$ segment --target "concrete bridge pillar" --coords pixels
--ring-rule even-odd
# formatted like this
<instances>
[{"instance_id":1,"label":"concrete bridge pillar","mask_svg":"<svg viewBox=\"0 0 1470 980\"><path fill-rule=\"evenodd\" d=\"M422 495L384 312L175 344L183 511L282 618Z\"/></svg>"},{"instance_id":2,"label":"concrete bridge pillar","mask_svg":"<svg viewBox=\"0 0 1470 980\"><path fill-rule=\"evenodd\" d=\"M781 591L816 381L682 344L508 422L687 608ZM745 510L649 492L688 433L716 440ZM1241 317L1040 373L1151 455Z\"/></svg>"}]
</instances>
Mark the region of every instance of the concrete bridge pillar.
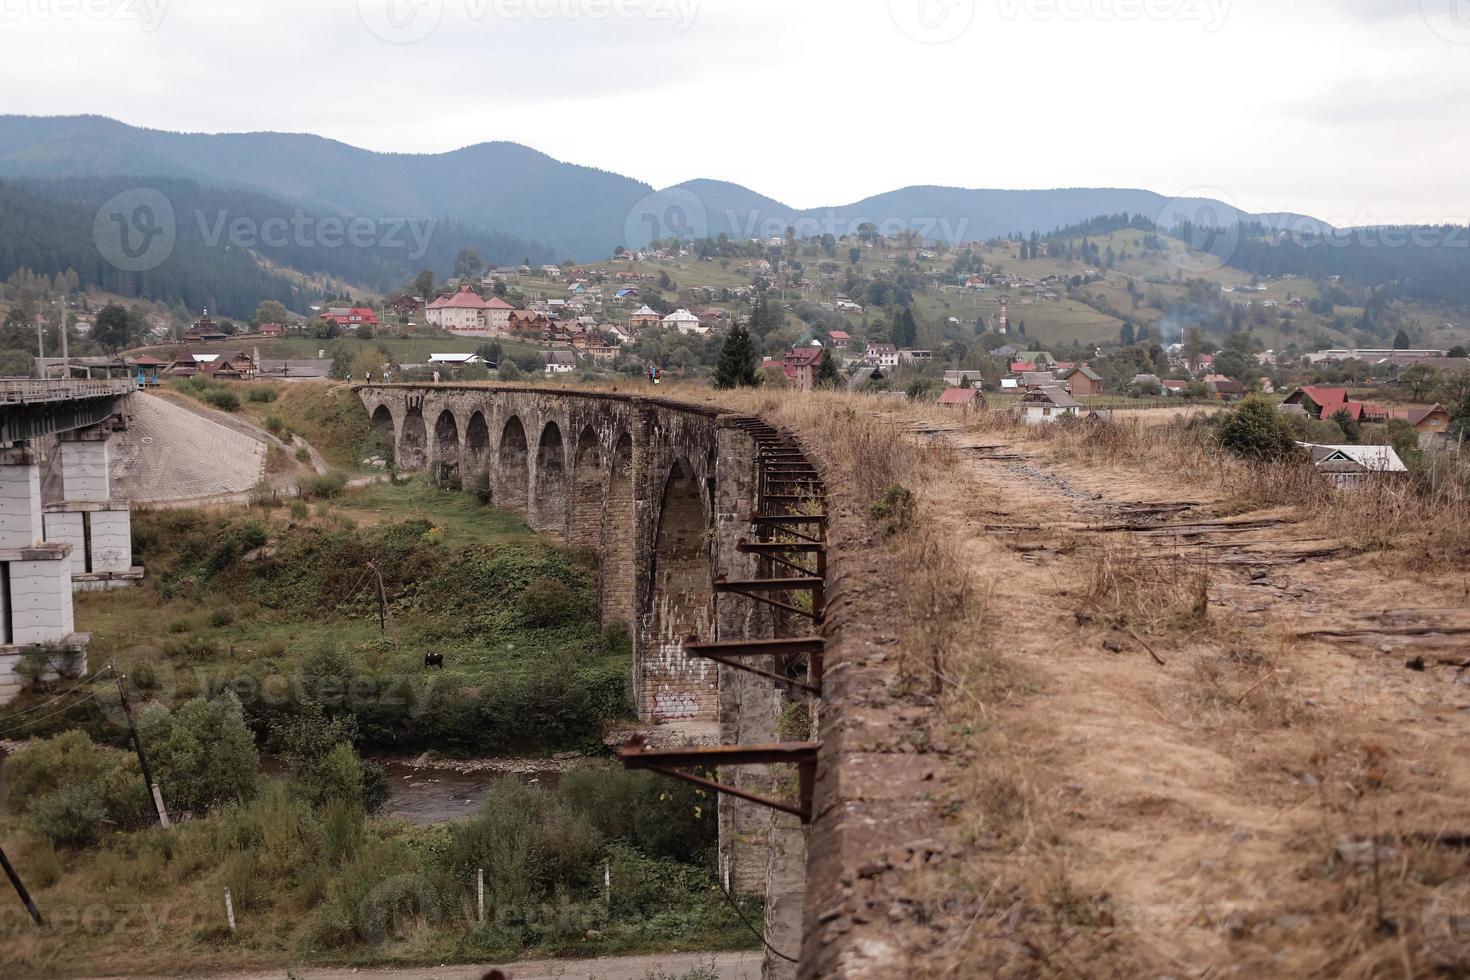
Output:
<instances>
[{"instance_id":1,"label":"concrete bridge pillar","mask_svg":"<svg viewBox=\"0 0 1470 980\"><path fill-rule=\"evenodd\" d=\"M8 702L20 692L24 680L17 669L25 658L40 655L44 660L41 677L53 679L63 674L86 670L85 650L88 636L74 632L71 575L71 544L45 541L38 452L29 443L20 443L0 450L0 702Z\"/></svg>"},{"instance_id":2,"label":"concrete bridge pillar","mask_svg":"<svg viewBox=\"0 0 1470 980\"><path fill-rule=\"evenodd\" d=\"M113 426L105 424L60 433L59 454L63 488L63 501L45 506L44 522L46 541L69 544L72 548L72 586L79 591L99 590L126 586L141 579L143 571L132 564L130 512L128 502L112 500L109 470L109 444Z\"/></svg>"}]
</instances>

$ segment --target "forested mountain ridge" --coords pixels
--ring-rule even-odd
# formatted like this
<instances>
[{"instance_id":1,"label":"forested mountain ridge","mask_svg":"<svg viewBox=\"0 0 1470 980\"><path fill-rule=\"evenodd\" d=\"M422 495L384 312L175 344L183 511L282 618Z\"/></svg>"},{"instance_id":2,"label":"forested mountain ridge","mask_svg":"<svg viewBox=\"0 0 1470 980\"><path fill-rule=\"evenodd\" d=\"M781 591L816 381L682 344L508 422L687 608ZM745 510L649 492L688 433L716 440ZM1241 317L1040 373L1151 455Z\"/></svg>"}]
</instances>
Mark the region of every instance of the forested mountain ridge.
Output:
<instances>
[{"instance_id":1,"label":"forested mountain ridge","mask_svg":"<svg viewBox=\"0 0 1470 980\"><path fill-rule=\"evenodd\" d=\"M114 293L197 309L207 307L230 316L248 317L263 300L276 299L300 313L333 291L334 282L382 293L398 287L423 269L448 269L461 249L472 246L490 263L551 262L553 253L543 245L469 228L449 218L379 220L312 211L251 190L205 187L189 179L152 177L145 181L117 176L0 180L0 280L23 268L52 275L74 269L83 285ZM98 246L97 213L116 195L141 186L167 200L172 208L175 240L166 258L155 268L133 272L117 267Z\"/></svg>"},{"instance_id":2,"label":"forested mountain ridge","mask_svg":"<svg viewBox=\"0 0 1470 980\"><path fill-rule=\"evenodd\" d=\"M0 176L162 175L188 178L209 186L249 188L317 210L400 218L450 215L464 225L545 243L561 258L591 261L608 256L616 246L640 247L662 230L698 236L769 237L797 225L799 236L854 233L863 220L892 232L911 228L930 238L953 241L1053 229L1095 216L1126 211L1159 219L1170 208L1216 215L1224 223L1248 216L1274 227L1288 220L1317 227L1321 224L1297 215L1246 215L1227 203L1201 198L1171 199L1151 191L1109 188L994 190L912 185L850 203L800 210L731 182L696 179L657 192L647 183L603 170L560 161L528 147L506 142L483 142L440 154L377 153L313 135L276 133L188 134L142 129L98 116L60 117L0 116Z\"/></svg>"}]
</instances>

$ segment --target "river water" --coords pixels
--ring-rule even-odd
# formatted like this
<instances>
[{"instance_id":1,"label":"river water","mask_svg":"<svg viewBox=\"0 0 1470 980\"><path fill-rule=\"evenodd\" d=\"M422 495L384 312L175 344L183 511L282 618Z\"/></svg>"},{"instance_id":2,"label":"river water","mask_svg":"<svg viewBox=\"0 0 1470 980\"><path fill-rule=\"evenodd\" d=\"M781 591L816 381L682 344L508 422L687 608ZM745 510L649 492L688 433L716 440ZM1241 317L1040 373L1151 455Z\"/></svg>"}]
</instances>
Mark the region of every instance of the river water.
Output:
<instances>
[{"instance_id":1,"label":"river water","mask_svg":"<svg viewBox=\"0 0 1470 980\"><path fill-rule=\"evenodd\" d=\"M418 760L402 757L377 757L372 760L383 766L388 777L391 797L379 815L403 818L419 826L471 818L495 782L508 777L550 790L557 786L562 772L588 763L583 759L498 759L418 764ZM285 775L284 761L277 757L262 754L260 771L263 776L279 778ZM3 769L0 764L0 814L8 812L3 802ZM1 765L8 753L0 750Z\"/></svg>"}]
</instances>

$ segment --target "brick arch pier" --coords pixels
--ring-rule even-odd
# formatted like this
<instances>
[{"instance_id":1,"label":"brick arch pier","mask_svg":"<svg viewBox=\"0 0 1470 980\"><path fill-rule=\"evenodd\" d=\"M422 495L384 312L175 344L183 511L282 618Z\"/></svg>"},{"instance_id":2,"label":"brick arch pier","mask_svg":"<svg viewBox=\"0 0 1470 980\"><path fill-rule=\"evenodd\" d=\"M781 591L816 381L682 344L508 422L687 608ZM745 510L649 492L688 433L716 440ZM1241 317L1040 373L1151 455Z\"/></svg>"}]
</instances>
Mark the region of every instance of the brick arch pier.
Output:
<instances>
[{"instance_id":1,"label":"brick arch pier","mask_svg":"<svg viewBox=\"0 0 1470 980\"><path fill-rule=\"evenodd\" d=\"M598 611L604 624L625 623L633 639L633 689L640 720L669 742L751 748L782 741L780 720L795 693L789 684L684 653L686 636L737 646L789 635L790 614L749 598L753 581L774 574L769 541L759 523L792 482L821 485L820 469L807 459L795 437L750 418L707 406L624 394L518 386L380 385L356 388L378 432L391 437L399 470L430 469L435 478L490 490L495 505L525 514L532 526L599 554ZM886 763L918 715L895 716L887 706L897 629L877 613L896 601L885 581L881 543L863 521L866 505L840 486L825 492L825 589L818 743L813 745L806 828L797 817L722 794L719 799L720 875L735 894L760 894L765 900L765 979L903 975L904 943L890 924L886 869L915 859L913 841L942 833L924 784L890 777ZM768 797L792 792L768 766L737 770L720 764L720 780ZM925 779L921 766L905 766L901 772Z\"/></svg>"},{"instance_id":2,"label":"brick arch pier","mask_svg":"<svg viewBox=\"0 0 1470 980\"><path fill-rule=\"evenodd\" d=\"M719 719L718 666L683 654L685 636L715 634L715 576L739 577L753 571L753 559L736 551L742 521L751 511L755 458L751 439L713 408L611 394L486 387L383 385L357 388L368 413L385 433L391 425L395 457L401 471L430 469L438 480L457 479L465 488L488 484L495 505L523 514L535 529L559 536L571 546L595 549L601 556L598 590L600 616L605 624L623 623L632 635L634 650L634 695L640 718L650 723L716 723ZM738 633L742 623L728 621L722 633ZM743 599L722 599L733 607L750 605Z\"/></svg>"}]
</instances>

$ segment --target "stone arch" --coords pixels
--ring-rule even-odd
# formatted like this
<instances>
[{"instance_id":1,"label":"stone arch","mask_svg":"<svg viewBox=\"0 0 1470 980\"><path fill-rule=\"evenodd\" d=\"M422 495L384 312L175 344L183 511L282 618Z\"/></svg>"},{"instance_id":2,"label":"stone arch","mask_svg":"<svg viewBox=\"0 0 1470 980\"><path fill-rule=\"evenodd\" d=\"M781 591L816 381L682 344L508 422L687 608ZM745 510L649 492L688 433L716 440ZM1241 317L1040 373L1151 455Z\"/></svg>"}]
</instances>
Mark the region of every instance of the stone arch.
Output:
<instances>
[{"instance_id":1,"label":"stone arch","mask_svg":"<svg viewBox=\"0 0 1470 980\"><path fill-rule=\"evenodd\" d=\"M458 424L453 412L446 408L440 412L435 424L432 454L435 481L445 485L459 478L460 448Z\"/></svg>"},{"instance_id":2,"label":"stone arch","mask_svg":"<svg viewBox=\"0 0 1470 980\"><path fill-rule=\"evenodd\" d=\"M635 592L636 506L633 476L633 445L631 435L625 431L615 444L608 466L607 493L602 513L599 584L599 608L603 625L618 623L631 630L634 620Z\"/></svg>"},{"instance_id":3,"label":"stone arch","mask_svg":"<svg viewBox=\"0 0 1470 980\"><path fill-rule=\"evenodd\" d=\"M561 430L555 421L548 421L543 428L538 444L535 469L535 486L532 502L530 523L536 530L566 533L568 504L566 453Z\"/></svg>"},{"instance_id":4,"label":"stone arch","mask_svg":"<svg viewBox=\"0 0 1470 980\"><path fill-rule=\"evenodd\" d=\"M602 524L604 479L600 444L594 428L590 425L584 428L578 439L573 457L572 482L569 509L568 544L578 548L596 549L600 546Z\"/></svg>"},{"instance_id":5,"label":"stone arch","mask_svg":"<svg viewBox=\"0 0 1470 980\"><path fill-rule=\"evenodd\" d=\"M414 405L406 411L399 439L399 446L397 454L399 469L406 471L414 471L423 469L427 461L427 430L421 406Z\"/></svg>"},{"instance_id":6,"label":"stone arch","mask_svg":"<svg viewBox=\"0 0 1470 980\"><path fill-rule=\"evenodd\" d=\"M395 422L391 411L386 404L379 404L371 415L372 431L371 443L367 455L381 457L385 463L392 461L395 455Z\"/></svg>"},{"instance_id":7,"label":"stone arch","mask_svg":"<svg viewBox=\"0 0 1470 980\"><path fill-rule=\"evenodd\" d=\"M498 498L501 506L525 514L528 504L529 478L529 464L526 434L521 420L516 416L511 416L506 422L501 435L498 451Z\"/></svg>"},{"instance_id":8,"label":"stone arch","mask_svg":"<svg viewBox=\"0 0 1470 980\"><path fill-rule=\"evenodd\" d=\"M710 550L711 530L704 486L686 457L677 458L665 483L655 540L648 641L643 646L644 663L640 672L645 711L655 720L715 720L717 711L716 674L710 662L690 659L682 650L686 636L712 637L714 615L713 574Z\"/></svg>"},{"instance_id":9,"label":"stone arch","mask_svg":"<svg viewBox=\"0 0 1470 980\"><path fill-rule=\"evenodd\" d=\"M471 416L465 430L465 438L462 456L463 482L466 488L475 488L479 486L489 486L485 482L487 477L490 454L490 434L487 422L483 412L477 410Z\"/></svg>"}]
</instances>

